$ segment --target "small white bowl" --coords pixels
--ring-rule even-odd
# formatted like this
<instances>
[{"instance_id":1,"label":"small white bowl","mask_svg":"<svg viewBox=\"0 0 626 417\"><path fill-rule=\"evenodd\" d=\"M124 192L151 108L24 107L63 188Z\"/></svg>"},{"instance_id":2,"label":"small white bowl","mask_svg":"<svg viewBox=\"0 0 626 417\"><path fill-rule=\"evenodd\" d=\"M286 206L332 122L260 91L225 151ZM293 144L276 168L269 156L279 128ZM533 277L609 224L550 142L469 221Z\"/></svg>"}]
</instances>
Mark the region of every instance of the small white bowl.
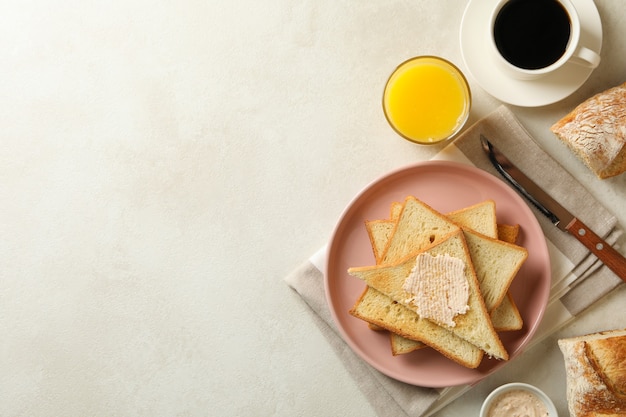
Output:
<instances>
[{"instance_id":1,"label":"small white bowl","mask_svg":"<svg viewBox=\"0 0 626 417\"><path fill-rule=\"evenodd\" d=\"M558 417L558 413L551 399L541 390L531 385L523 383L510 383L500 386L491 392L484 401L480 411L480 417L487 417L492 404L502 395L508 392L516 390L520 390L528 392L532 394L540 400L545 406L548 412L548 417Z\"/></svg>"}]
</instances>

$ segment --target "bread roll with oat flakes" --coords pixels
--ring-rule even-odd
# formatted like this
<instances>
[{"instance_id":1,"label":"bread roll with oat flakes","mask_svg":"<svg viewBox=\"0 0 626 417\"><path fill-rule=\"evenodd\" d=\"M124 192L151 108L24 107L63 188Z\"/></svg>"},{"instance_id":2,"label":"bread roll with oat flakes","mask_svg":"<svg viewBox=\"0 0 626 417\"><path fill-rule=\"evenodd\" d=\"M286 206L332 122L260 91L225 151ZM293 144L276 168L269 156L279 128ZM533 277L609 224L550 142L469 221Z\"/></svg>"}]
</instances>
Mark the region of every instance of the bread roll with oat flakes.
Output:
<instances>
[{"instance_id":1,"label":"bread roll with oat flakes","mask_svg":"<svg viewBox=\"0 0 626 417\"><path fill-rule=\"evenodd\" d=\"M603 179L618 175L626 171L626 83L617 86L600 93L590 98L579 105L571 112L552 126L551 131L560 139L567 144L598 178Z\"/></svg>"}]
</instances>

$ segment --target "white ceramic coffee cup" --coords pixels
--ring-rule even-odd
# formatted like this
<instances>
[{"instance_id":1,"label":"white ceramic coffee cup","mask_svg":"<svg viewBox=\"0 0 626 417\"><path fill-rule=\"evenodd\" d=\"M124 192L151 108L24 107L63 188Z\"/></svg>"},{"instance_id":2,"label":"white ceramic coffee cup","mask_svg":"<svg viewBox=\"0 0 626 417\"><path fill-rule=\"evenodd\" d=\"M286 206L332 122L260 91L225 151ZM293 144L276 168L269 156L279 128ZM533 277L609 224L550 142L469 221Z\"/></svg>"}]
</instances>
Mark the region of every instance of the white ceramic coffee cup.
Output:
<instances>
[{"instance_id":1,"label":"white ceramic coffee cup","mask_svg":"<svg viewBox=\"0 0 626 417\"><path fill-rule=\"evenodd\" d=\"M590 68L596 68L600 62L600 58L599 54L581 44L581 26L580 19L575 7L570 0L555 0L561 5L568 15L570 24L570 35L564 53L554 62L546 66L535 69L529 69L514 65L503 57L497 46L494 31L497 17L504 6L512 0L500 0L495 5L491 12L489 29L490 33L489 42L490 53L503 71L510 76L519 79L527 80L534 79L553 73L561 68L568 63L572 63Z\"/></svg>"}]
</instances>

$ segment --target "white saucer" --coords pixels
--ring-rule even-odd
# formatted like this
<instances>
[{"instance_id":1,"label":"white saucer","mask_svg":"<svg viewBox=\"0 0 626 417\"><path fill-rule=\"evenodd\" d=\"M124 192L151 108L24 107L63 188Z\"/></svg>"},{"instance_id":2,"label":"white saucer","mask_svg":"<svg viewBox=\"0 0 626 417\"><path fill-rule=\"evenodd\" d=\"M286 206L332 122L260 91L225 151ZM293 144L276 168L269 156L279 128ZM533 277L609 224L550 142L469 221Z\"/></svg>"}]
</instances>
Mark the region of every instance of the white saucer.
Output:
<instances>
[{"instance_id":1,"label":"white saucer","mask_svg":"<svg viewBox=\"0 0 626 417\"><path fill-rule=\"evenodd\" d=\"M460 34L460 41L463 60L470 74L480 85L483 89L496 98L506 103L518 106L529 107L535 107L547 105L562 100L574 92L588 79L593 69L574 64L567 64L554 73L535 80L520 80L509 77L499 70L495 61L488 52L490 10L498 0L470 0L462 18ZM592 0L571 0L578 12L581 22L581 43L587 47L600 53L602 44L602 24L597 8Z\"/></svg>"}]
</instances>

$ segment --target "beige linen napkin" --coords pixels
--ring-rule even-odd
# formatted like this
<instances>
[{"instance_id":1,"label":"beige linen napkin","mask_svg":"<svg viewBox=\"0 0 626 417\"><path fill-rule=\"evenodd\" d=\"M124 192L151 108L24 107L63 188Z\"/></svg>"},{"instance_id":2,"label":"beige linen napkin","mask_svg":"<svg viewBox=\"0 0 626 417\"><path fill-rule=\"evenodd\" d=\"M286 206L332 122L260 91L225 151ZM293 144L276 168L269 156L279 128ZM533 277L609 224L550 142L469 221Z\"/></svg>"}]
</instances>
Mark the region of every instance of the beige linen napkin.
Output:
<instances>
[{"instance_id":1,"label":"beige linen napkin","mask_svg":"<svg viewBox=\"0 0 626 417\"><path fill-rule=\"evenodd\" d=\"M507 107L502 106L472 126L454 142L442 150L434 159L452 160L473 165L498 176L480 147L479 137L482 133L528 175L597 233L612 244L622 232L613 215L597 201L568 173L553 159L542 151ZM433 389L414 386L397 381L380 373L355 354L339 335L333 322L325 299L323 275L326 251L323 247L308 260L286 277L286 281L310 307L317 325L355 380L357 384L379 415L410 416L426 416L441 408L471 388L467 386ZM552 286L550 300L543 321L531 344L536 343L552 333L621 283L620 279L595 259L578 241L557 229L533 207L548 241L552 266Z\"/></svg>"}]
</instances>

